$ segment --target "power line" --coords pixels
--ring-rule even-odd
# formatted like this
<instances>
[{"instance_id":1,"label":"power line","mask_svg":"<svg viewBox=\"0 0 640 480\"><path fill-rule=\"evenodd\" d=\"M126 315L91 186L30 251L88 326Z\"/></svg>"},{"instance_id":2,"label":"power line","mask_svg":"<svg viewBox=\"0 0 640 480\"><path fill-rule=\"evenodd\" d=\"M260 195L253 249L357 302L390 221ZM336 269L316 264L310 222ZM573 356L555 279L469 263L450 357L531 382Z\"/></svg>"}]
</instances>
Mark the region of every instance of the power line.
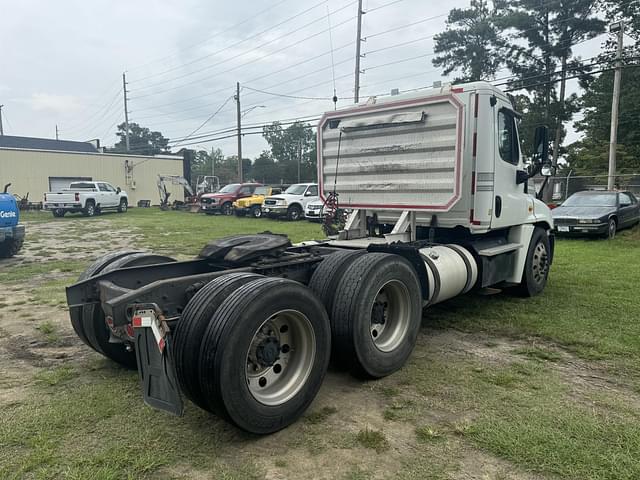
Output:
<instances>
[{"instance_id":1,"label":"power line","mask_svg":"<svg viewBox=\"0 0 640 480\"><path fill-rule=\"evenodd\" d=\"M326 100L331 98L323 97L313 97L297 96L278 93L270 92L262 90L249 87L244 84L243 88L256 92L272 96L287 98L295 99L312 100ZM335 82L335 76L331 81Z\"/></svg>"},{"instance_id":2,"label":"power line","mask_svg":"<svg viewBox=\"0 0 640 480\"><path fill-rule=\"evenodd\" d=\"M226 99L220 107L211 115L198 127L194 130L188 135L186 136L184 140L186 140L190 138L196 133L203 127L220 112L233 97L234 96L230 96L230 97ZM182 142L180 142L173 146L175 147L179 146Z\"/></svg>"},{"instance_id":3,"label":"power line","mask_svg":"<svg viewBox=\"0 0 640 480\"><path fill-rule=\"evenodd\" d=\"M206 43L213 39L218 37L223 34L236 29L242 25L252 20L261 16L265 13L272 10L283 3L290 0L280 0L274 5L262 10L251 16L244 19L244 20L216 33L204 40L190 45L186 48L192 48ZM143 68L149 65L160 62L179 55L179 53L175 53L170 55L155 59L140 65L134 66L128 70L133 70ZM162 73L158 73L145 77L141 77L140 79L132 81L132 83L160 75Z\"/></svg>"},{"instance_id":4,"label":"power line","mask_svg":"<svg viewBox=\"0 0 640 480\"><path fill-rule=\"evenodd\" d=\"M298 32L316 23L325 19L324 15L304 25L279 36L273 38L263 43L257 47L246 50L241 53L233 55L233 56L206 66L194 71L189 72L182 75L143 87L142 90L145 90L168 83L214 68L243 56L253 53L257 50L285 38L289 37L293 34ZM194 83L193 81L171 88L159 92L141 95L134 98L141 98L167 91ZM222 52L245 41L243 41L210 54L202 58L207 58ZM354 3L351 2L331 13L334 14L346 9ZM326 2L326 0L322 0L320 3L297 15L297 17L316 7ZM316 34L311 36L301 41L305 41L327 31L326 29ZM276 27L272 27L254 36L257 36ZM211 77L204 77L194 81L198 82ZM292 46L299 44L299 41L289 45ZM341 25L348 22L344 22L339 25ZM220 75L219 71L216 76ZM271 54L281 51L273 52Z\"/></svg>"}]
</instances>

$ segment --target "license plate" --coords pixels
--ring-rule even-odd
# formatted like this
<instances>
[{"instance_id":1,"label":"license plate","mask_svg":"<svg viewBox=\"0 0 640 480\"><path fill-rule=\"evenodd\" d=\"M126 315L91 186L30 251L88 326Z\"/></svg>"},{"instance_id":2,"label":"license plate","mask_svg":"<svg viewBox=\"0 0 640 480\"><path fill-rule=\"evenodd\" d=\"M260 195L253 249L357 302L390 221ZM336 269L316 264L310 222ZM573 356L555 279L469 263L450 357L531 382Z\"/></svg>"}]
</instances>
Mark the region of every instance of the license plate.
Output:
<instances>
[{"instance_id":1,"label":"license plate","mask_svg":"<svg viewBox=\"0 0 640 480\"><path fill-rule=\"evenodd\" d=\"M569 232L569 227L567 226L559 226L558 229L559 232Z\"/></svg>"}]
</instances>

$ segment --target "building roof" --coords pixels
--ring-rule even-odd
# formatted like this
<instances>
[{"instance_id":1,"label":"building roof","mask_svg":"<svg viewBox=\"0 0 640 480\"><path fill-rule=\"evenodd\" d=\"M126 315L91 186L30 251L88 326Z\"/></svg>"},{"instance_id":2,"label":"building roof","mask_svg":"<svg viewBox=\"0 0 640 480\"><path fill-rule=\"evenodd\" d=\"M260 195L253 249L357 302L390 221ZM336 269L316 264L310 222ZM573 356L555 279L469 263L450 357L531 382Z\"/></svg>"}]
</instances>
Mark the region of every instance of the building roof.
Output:
<instances>
[{"instance_id":1,"label":"building roof","mask_svg":"<svg viewBox=\"0 0 640 480\"><path fill-rule=\"evenodd\" d=\"M96 147L91 143L66 140L59 140L43 138L27 137L2 135L0 138L0 148L17 148L37 150L62 151L97 153Z\"/></svg>"}]
</instances>

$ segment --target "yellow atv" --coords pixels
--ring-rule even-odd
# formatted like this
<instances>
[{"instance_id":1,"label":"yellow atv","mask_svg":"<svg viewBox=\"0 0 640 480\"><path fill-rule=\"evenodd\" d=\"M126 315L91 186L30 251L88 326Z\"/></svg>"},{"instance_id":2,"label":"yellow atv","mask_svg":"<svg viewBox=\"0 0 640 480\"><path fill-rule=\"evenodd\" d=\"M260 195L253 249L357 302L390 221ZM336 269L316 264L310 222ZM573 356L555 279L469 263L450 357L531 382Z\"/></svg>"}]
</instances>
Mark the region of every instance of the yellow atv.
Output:
<instances>
[{"instance_id":1,"label":"yellow atv","mask_svg":"<svg viewBox=\"0 0 640 480\"><path fill-rule=\"evenodd\" d=\"M280 189L267 186L258 186L255 190L252 196L238 199L232 205L236 216L246 216L247 214L255 218L262 218L262 204L265 197L280 193Z\"/></svg>"}]
</instances>

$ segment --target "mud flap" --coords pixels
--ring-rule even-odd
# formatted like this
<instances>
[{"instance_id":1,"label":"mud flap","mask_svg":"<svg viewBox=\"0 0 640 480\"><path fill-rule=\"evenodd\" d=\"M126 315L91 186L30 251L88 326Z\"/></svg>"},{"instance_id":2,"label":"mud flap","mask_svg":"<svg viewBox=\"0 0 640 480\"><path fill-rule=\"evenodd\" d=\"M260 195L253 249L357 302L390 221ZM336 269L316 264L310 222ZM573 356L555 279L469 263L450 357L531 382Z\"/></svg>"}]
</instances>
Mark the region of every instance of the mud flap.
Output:
<instances>
[{"instance_id":1,"label":"mud flap","mask_svg":"<svg viewBox=\"0 0 640 480\"><path fill-rule=\"evenodd\" d=\"M182 416L184 409L184 404L180 392L172 355L172 338L170 333L166 333L164 347L160 350L152 328L135 328L135 347L138 369L144 401L148 405L154 408L162 410L177 416Z\"/></svg>"}]
</instances>

